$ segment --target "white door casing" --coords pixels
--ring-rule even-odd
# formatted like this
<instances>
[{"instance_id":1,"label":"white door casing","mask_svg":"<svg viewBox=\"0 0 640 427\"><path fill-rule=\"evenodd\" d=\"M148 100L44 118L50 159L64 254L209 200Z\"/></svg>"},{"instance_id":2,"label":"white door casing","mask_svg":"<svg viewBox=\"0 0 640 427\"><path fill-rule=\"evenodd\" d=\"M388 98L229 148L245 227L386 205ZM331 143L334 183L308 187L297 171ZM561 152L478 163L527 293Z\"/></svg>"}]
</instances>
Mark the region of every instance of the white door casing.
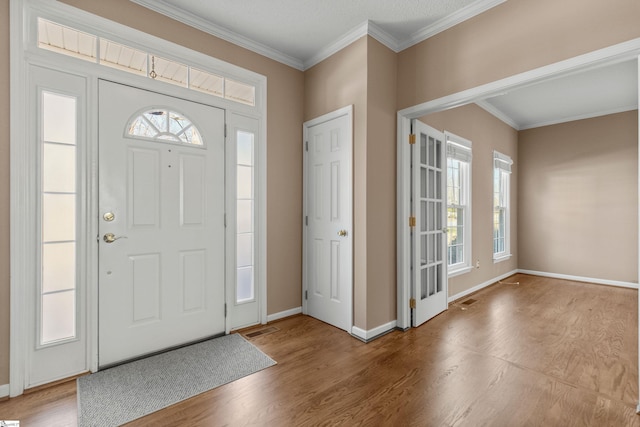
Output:
<instances>
[{"instance_id":1,"label":"white door casing","mask_svg":"<svg viewBox=\"0 0 640 427\"><path fill-rule=\"evenodd\" d=\"M411 228L412 269L413 297L415 301L412 326L418 326L447 309L448 303L446 240L446 142L444 134L414 119L413 124L413 132L416 136L415 142L412 146L412 164L411 168L412 192L412 210L416 225Z\"/></svg>"},{"instance_id":2,"label":"white door casing","mask_svg":"<svg viewBox=\"0 0 640 427\"><path fill-rule=\"evenodd\" d=\"M350 332L353 323L352 314L353 286L353 231L352 144L352 105L341 109L305 123L303 128L305 149L304 154L304 170L303 277L303 307L305 313L337 327Z\"/></svg>"},{"instance_id":3,"label":"white door casing","mask_svg":"<svg viewBox=\"0 0 640 427\"><path fill-rule=\"evenodd\" d=\"M261 323L267 322L266 299L266 130L267 82L265 76L89 13L63 3L37 0L12 0L10 38L11 47L10 142L11 231L10 236L11 289L10 296L10 352L9 393L11 397L21 395L25 389L39 384L34 383L29 359L33 344L28 331L37 332L34 314L39 310L32 286L36 286L40 267L37 255L39 251L37 223L40 219L37 192L40 169L36 130L32 122L39 112L32 88L41 83L30 79L29 67L39 66L85 79L83 101L78 103L78 134L86 138L78 147L77 181L79 198L77 215L78 257L78 330L86 335L85 343L72 357L62 356L67 361L83 359L80 370L63 376L98 369L98 215L98 95L98 79L102 78L199 102L224 108L227 113L242 115L258 120L256 163L256 284ZM166 53L166 57L211 73L255 85L256 105L247 105L174 85L143 78L112 67L96 65L38 48L38 17L75 28L80 28L94 35L126 44L130 42L146 51ZM53 367L54 361L45 356L46 363L34 362L38 369ZM59 79L49 88L58 93ZM0 398L6 387L0 383ZM60 343L55 343L56 351L61 348ZM59 378L48 377L47 383Z\"/></svg>"},{"instance_id":4,"label":"white door casing","mask_svg":"<svg viewBox=\"0 0 640 427\"><path fill-rule=\"evenodd\" d=\"M225 266L224 193L224 110L123 85L101 80L99 86L99 365L103 367L129 359L225 332L224 295ZM131 137L126 134L131 120L152 109L178 111L199 130L203 144L198 145ZM104 239L111 232L116 240L110 243Z\"/></svg>"}]
</instances>

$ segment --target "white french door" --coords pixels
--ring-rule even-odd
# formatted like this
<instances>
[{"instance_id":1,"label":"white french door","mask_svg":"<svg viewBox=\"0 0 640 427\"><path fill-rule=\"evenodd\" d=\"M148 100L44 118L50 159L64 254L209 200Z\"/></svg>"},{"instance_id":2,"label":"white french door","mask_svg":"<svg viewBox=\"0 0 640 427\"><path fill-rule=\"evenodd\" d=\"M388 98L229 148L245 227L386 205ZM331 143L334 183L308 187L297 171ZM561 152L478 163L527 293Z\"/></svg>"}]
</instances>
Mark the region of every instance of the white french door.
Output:
<instances>
[{"instance_id":1,"label":"white french door","mask_svg":"<svg viewBox=\"0 0 640 427\"><path fill-rule=\"evenodd\" d=\"M129 359L225 332L225 185L224 110L123 85L101 80L99 87L99 366L103 367Z\"/></svg>"},{"instance_id":2,"label":"white french door","mask_svg":"<svg viewBox=\"0 0 640 427\"><path fill-rule=\"evenodd\" d=\"M447 309L448 303L446 247L446 145L444 134L424 124L417 120L413 120L412 125L416 141L412 146L411 163L412 215L415 219L415 225L412 229L411 249L412 253L412 297L415 301L412 319L412 326L418 326Z\"/></svg>"},{"instance_id":3,"label":"white french door","mask_svg":"<svg viewBox=\"0 0 640 427\"><path fill-rule=\"evenodd\" d=\"M352 325L352 311L353 275L352 259L353 247L352 224L352 123L351 106L308 122L304 124L305 147L304 166L304 204L305 220L304 241L305 313L342 329L350 332Z\"/></svg>"}]
</instances>

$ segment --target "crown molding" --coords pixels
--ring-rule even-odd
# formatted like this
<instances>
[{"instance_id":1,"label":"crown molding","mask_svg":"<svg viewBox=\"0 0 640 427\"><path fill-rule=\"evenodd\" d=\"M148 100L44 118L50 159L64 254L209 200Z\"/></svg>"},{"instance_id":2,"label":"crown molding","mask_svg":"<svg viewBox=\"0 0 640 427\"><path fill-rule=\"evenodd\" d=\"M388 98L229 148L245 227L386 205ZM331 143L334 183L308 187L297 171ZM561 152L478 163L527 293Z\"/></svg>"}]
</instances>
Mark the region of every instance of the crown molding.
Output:
<instances>
[{"instance_id":1,"label":"crown molding","mask_svg":"<svg viewBox=\"0 0 640 427\"><path fill-rule=\"evenodd\" d=\"M637 110L639 105L635 104L630 105L594 112L578 115L566 117L554 120L530 124L522 126L519 130L524 130L553 125L575 121L589 119L620 113Z\"/></svg>"},{"instance_id":2,"label":"crown molding","mask_svg":"<svg viewBox=\"0 0 640 427\"><path fill-rule=\"evenodd\" d=\"M385 31L376 24L370 21L368 23L368 35L369 35L396 53L400 52L400 46L401 44L399 40Z\"/></svg>"},{"instance_id":3,"label":"crown molding","mask_svg":"<svg viewBox=\"0 0 640 427\"><path fill-rule=\"evenodd\" d=\"M132 2L219 38L299 70L303 71L312 67L364 36L369 35L393 51L397 53L422 41L507 1L508 0L482 0L464 8L414 33L406 40L399 40L385 31L381 27L370 21L366 21L350 31L305 61L296 58L219 26L211 23L196 15L182 10L162 0L129 0Z\"/></svg>"},{"instance_id":4,"label":"crown molding","mask_svg":"<svg viewBox=\"0 0 640 427\"><path fill-rule=\"evenodd\" d=\"M364 36L369 35L390 49L397 53L399 44L398 40L383 30L371 21L366 21L353 29L306 61L305 60L303 70L306 70L328 58Z\"/></svg>"},{"instance_id":5,"label":"crown molding","mask_svg":"<svg viewBox=\"0 0 640 427\"><path fill-rule=\"evenodd\" d=\"M179 9L161 0L129 0L132 2L171 18L197 29L234 44L299 70L303 71L303 63L298 59L262 44L211 23L198 16Z\"/></svg>"},{"instance_id":6,"label":"crown molding","mask_svg":"<svg viewBox=\"0 0 640 427\"><path fill-rule=\"evenodd\" d=\"M487 100L480 100L475 102L477 105L503 122L518 131L522 129L519 124L504 112L488 102Z\"/></svg>"},{"instance_id":7,"label":"crown molding","mask_svg":"<svg viewBox=\"0 0 640 427\"><path fill-rule=\"evenodd\" d=\"M414 33L406 40L399 44L397 52L401 51L421 42L433 36L480 14L507 1L508 0L482 0L474 3L453 13Z\"/></svg>"}]
</instances>

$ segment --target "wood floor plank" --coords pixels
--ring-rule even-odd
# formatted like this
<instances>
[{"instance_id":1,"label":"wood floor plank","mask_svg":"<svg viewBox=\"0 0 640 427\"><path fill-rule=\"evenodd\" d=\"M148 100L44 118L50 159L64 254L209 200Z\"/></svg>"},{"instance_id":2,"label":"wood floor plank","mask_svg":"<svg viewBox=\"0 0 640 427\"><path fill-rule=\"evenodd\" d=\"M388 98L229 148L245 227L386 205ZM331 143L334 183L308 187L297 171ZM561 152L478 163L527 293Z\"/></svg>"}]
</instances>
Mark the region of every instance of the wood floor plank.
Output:
<instances>
[{"instance_id":1,"label":"wood floor plank","mask_svg":"<svg viewBox=\"0 0 640 427\"><path fill-rule=\"evenodd\" d=\"M129 426L225 426L248 425L273 426L380 426L640 426L640 418L635 412L638 396L638 364L637 291L518 274L506 282L520 281L519 285L497 284L472 295L475 302L465 306L458 301L445 312L420 327L405 332L395 331L367 344L313 318L298 316L275 322L279 330L253 338L251 342L279 363L275 366L197 396L132 422ZM75 383L66 383L0 403L0 419L20 419L23 426L75 426L77 416Z\"/></svg>"}]
</instances>

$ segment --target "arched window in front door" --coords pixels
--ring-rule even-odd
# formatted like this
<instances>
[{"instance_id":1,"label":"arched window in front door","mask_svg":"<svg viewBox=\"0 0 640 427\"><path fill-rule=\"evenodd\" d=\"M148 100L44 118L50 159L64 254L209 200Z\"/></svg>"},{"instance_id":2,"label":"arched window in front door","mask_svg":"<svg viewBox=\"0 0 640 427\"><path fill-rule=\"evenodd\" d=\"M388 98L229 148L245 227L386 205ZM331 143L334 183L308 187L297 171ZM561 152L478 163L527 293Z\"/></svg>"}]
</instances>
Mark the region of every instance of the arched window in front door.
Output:
<instances>
[{"instance_id":1,"label":"arched window in front door","mask_svg":"<svg viewBox=\"0 0 640 427\"><path fill-rule=\"evenodd\" d=\"M165 108L155 108L146 110L140 114L133 117L129 122L126 131L127 136L146 139L202 146L203 142L199 131L190 120L183 115L175 111Z\"/></svg>"}]
</instances>

